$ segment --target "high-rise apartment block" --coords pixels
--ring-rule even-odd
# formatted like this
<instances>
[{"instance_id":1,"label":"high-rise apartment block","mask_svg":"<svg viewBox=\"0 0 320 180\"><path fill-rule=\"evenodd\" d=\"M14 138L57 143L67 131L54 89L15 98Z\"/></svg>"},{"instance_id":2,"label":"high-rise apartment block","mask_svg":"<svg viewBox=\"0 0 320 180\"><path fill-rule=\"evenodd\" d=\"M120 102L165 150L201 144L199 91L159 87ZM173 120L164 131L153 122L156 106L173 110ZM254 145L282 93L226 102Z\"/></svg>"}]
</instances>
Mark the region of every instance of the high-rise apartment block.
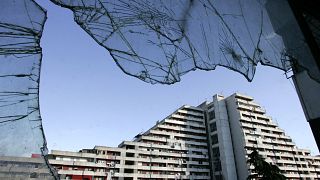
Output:
<instances>
[{"instance_id":1,"label":"high-rise apartment block","mask_svg":"<svg viewBox=\"0 0 320 180\"><path fill-rule=\"evenodd\" d=\"M206 127L204 119L204 111L200 108L187 106L183 106L175 112L163 120L159 122L153 127L145 133L137 135L134 141L124 141L116 148L96 146L94 149L82 150L78 153L61 151L52 151L50 163L56 167L62 178L71 179L85 177L90 179L93 175L95 180L107 177L111 179L170 179L210 179L210 171Z\"/></svg>"},{"instance_id":2,"label":"high-rise apartment block","mask_svg":"<svg viewBox=\"0 0 320 180\"><path fill-rule=\"evenodd\" d=\"M224 179L232 180L237 179L246 179L253 169L247 163L247 158L254 148L269 162L278 166L286 177L292 179L320 179L320 157L310 156L310 151L297 148L289 136L285 135L284 131L278 127L258 104L250 97L236 93L226 98L220 95L215 95L212 101L203 103L196 107L184 105L173 113L145 132L137 135L133 141L124 141L117 147L96 146L92 149L85 149L75 152L53 150L49 157L49 162L57 169L61 179L90 179L101 180L108 179L131 180L156 179Z\"/></svg>"},{"instance_id":3,"label":"high-rise apartment block","mask_svg":"<svg viewBox=\"0 0 320 180\"><path fill-rule=\"evenodd\" d=\"M272 121L271 117L267 116L265 110L250 97L245 95L241 95L236 93L226 98L219 95L215 95L212 102L205 102L199 106L207 112L207 117L209 144L209 150L212 158L210 160L213 166L212 172L216 179L246 179L251 172L252 168L247 165L248 156L255 147L267 162L277 165L285 176L290 179L320 179L320 157L310 156L310 151L297 148L290 137L285 134L284 130L280 129L277 124Z\"/></svg>"}]
</instances>

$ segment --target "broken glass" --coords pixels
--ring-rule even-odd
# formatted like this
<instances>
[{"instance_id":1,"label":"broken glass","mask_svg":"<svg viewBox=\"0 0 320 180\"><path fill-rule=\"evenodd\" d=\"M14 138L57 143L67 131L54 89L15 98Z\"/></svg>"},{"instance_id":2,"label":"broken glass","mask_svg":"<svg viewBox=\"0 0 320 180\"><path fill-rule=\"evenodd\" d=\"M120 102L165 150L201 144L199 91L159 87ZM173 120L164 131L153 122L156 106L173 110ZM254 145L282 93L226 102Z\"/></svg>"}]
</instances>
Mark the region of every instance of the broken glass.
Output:
<instances>
[{"instance_id":1,"label":"broken glass","mask_svg":"<svg viewBox=\"0 0 320 180\"><path fill-rule=\"evenodd\" d=\"M108 50L116 63L125 73L147 82L171 84L180 81L180 76L195 69L212 70L218 66L222 66L241 73L251 82L258 63L275 67L287 71L291 68L281 37L274 32L264 5L265 0L217 0L213 1L207 0L181 0L177 1L165 0L152 1L148 0L119 0L115 1L109 0L50 0L56 4L69 9L73 11L75 20L95 41Z\"/></svg>"},{"instance_id":2,"label":"broken glass","mask_svg":"<svg viewBox=\"0 0 320 180\"><path fill-rule=\"evenodd\" d=\"M301 52L308 48L300 32L290 34L298 36L283 40L279 34L284 35L288 30L295 31L287 23L279 24L275 16L272 25L265 7L267 0L261 0L131 0L50 0L54 3L73 11L75 20L94 40L108 51L122 71L129 75L136 77L146 82L153 83L171 84L180 81L180 77L190 71L198 69L205 70L213 70L219 65L243 74L251 82L259 63L281 69L287 72L291 69L292 63L296 63L310 72L312 77L320 82L320 77L315 66L310 66L310 57ZM47 170L47 148L42 126L39 105L39 78L42 54L40 44L40 40L46 18L46 11L32 0L2 0L0 15L0 112L0 166L13 170L17 159L8 159L8 157L40 157L42 167ZM269 11L283 12L280 6L269 7ZM30 177L39 177L36 170L31 169L29 173ZM316 29L316 23L310 16L309 26ZM292 44L289 48L285 48L284 44ZM9 172L10 177L14 176L14 171Z\"/></svg>"},{"instance_id":3,"label":"broken glass","mask_svg":"<svg viewBox=\"0 0 320 180\"><path fill-rule=\"evenodd\" d=\"M314 45L310 44L308 39L306 35L302 31L296 17L293 12L291 8L290 3L286 1L268 0L265 6L267 10L273 26L275 33L280 35L283 39L283 42L286 48L286 55L290 60L294 69L296 75L301 72L306 71L311 79L315 80L315 84L320 82L320 77L319 64L317 64L316 57L320 57L316 53L312 52L310 47L315 46L313 47L319 49L320 46L316 44L319 40L318 36L319 32L316 27L319 23L319 19L316 18L306 13L302 14L302 16L310 31L310 33L308 36L312 37L315 43Z\"/></svg>"},{"instance_id":4,"label":"broken glass","mask_svg":"<svg viewBox=\"0 0 320 180\"><path fill-rule=\"evenodd\" d=\"M1 9L0 14L0 106L0 178L4 179L34 177L52 179L52 175L48 168L46 159L47 151L46 143L42 126L39 105L39 78L41 63L42 51L40 45L40 40L44 24L46 20L46 12L32 0L15 1L7 0L2 0L0 4Z\"/></svg>"}]
</instances>

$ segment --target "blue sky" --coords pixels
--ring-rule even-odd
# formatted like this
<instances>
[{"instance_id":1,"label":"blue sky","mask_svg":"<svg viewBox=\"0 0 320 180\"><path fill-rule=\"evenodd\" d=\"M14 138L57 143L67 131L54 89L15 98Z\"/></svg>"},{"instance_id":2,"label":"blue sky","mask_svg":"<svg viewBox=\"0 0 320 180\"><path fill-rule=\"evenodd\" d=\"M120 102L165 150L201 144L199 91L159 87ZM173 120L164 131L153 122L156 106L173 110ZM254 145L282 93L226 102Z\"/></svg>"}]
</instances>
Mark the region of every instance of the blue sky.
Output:
<instances>
[{"instance_id":1,"label":"blue sky","mask_svg":"<svg viewBox=\"0 0 320 180\"><path fill-rule=\"evenodd\" d=\"M213 94L219 93L228 96L235 92L243 93L254 97L257 102L261 104L285 132L293 138L298 147L311 149L313 154L319 154L308 123L305 118L295 90L292 81L287 79L282 71L270 67L258 66L254 80L250 83L241 75L225 68L219 67L213 71L197 71L188 73L182 77L182 81L172 85L151 85L124 74L116 65L107 51L101 47L73 21L73 16L70 10L59 7L48 1L43 1L37 0L48 12L48 17L42 39L43 57L40 88L40 104L44 127L49 149L54 149L78 151L83 148L91 148L95 145L116 146L123 140L130 140L139 132L147 130L155 124L157 120L161 120L184 104L197 105L206 100L210 100Z\"/></svg>"}]
</instances>

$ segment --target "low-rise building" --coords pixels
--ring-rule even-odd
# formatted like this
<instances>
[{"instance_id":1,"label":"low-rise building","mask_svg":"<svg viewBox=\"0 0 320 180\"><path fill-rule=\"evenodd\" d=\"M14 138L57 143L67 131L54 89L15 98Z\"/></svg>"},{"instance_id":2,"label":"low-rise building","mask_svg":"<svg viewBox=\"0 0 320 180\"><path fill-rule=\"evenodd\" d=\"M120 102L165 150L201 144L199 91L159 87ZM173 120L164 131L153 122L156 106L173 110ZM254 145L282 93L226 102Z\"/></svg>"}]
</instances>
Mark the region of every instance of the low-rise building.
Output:
<instances>
[{"instance_id":1,"label":"low-rise building","mask_svg":"<svg viewBox=\"0 0 320 180\"><path fill-rule=\"evenodd\" d=\"M54 180L54 179L43 157L37 155L33 155L33 157L18 157L4 156L0 156L0 179L7 180Z\"/></svg>"}]
</instances>

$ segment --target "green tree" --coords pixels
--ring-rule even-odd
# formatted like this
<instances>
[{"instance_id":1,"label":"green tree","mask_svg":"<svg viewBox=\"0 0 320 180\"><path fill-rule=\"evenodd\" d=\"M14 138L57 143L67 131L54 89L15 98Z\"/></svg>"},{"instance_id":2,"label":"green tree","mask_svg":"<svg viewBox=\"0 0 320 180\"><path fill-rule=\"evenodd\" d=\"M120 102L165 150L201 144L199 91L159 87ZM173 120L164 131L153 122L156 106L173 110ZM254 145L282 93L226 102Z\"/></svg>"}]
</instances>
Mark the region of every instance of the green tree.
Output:
<instances>
[{"instance_id":1,"label":"green tree","mask_svg":"<svg viewBox=\"0 0 320 180\"><path fill-rule=\"evenodd\" d=\"M249 163L249 165L254 165L253 174L249 175L247 179L249 180L253 179L268 180L285 180L286 178L283 174L282 176L280 169L275 165L269 163L265 161L265 159L260 155L256 149L254 149L252 153L249 154L249 158L247 162Z\"/></svg>"}]
</instances>

